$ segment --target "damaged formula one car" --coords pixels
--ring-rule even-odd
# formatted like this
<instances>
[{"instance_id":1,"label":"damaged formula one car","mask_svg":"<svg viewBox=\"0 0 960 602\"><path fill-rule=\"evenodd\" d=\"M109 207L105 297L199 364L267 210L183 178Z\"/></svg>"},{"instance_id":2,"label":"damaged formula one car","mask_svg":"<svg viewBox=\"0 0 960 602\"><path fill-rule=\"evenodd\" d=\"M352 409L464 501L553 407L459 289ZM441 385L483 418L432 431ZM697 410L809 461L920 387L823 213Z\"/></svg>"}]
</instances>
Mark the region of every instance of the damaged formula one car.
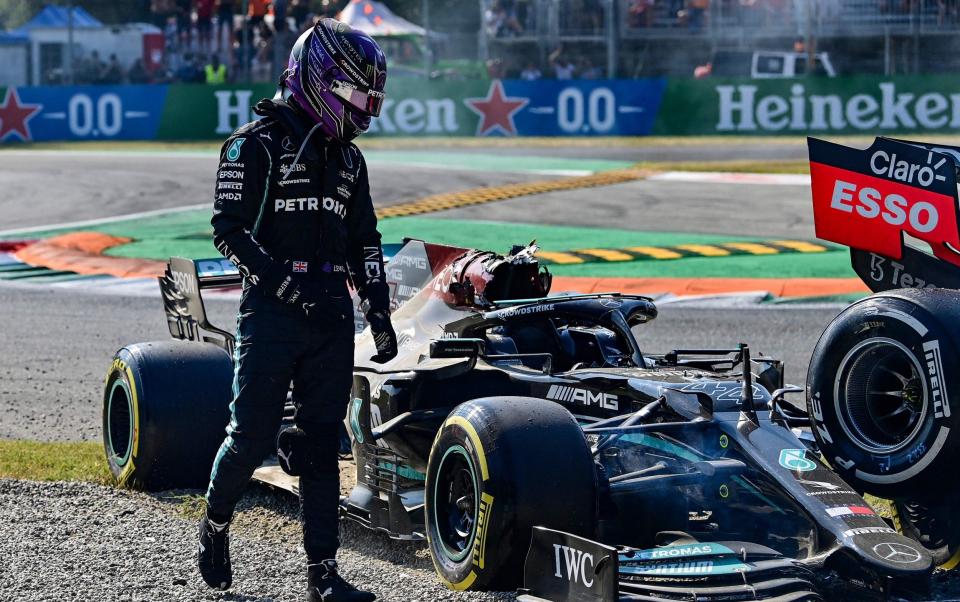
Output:
<instances>
[{"instance_id":1,"label":"damaged formula one car","mask_svg":"<svg viewBox=\"0 0 960 602\"><path fill-rule=\"evenodd\" d=\"M816 346L808 373L806 413L784 400L801 389L784 385L780 361L752 356L748 346L651 352L643 347L643 325L658 315L651 299L621 294L550 295L550 277L538 267L534 247L515 248L509 256L408 240L387 264L401 353L387 365L370 362L374 347L358 316L354 386L346 420L358 482L342 503L343 516L397 539L425 539L439 576L451 589L519 589L521 600L758 600L883 599L922 596L935 563L950 569L960 562L960 521L953 514L959 497L950 476L960 451L957 419L960 302L960 241L956 178L960 149L880 138L866 151L810 139L814 207L818 237L851 246L853 268L876 294L854 303L831 323ZM109 465L120 483L149 489L203 485L229 413L233 336L208 323L200 291L240 285L241 278L228 262L173 258L161 285L172 341L129 345L119 351L107 376L104 398L104 440ZM269 460L254 477L288 490L297 486ZM880 518L862 494L890 499L893 519Z\"/></svg>"},{"instance_id":2,"label":"damaged formula one car","mask_svg":"<svg viewBox=\"0 0 960 602\"><path fill-rule=\"evenodd\" d=\"M369 330L357 337L354 385L346 420L357 473L357 485L342 501L343 516L398 539L426 539L438 575L449 587L460 590L519 589L522 600L821 600L846 595L868 599L918 595L927 586L934 559L920 544L896 532L858 493L861 487L843 479L822 460L819 444L840 445L843 431L830 431L830 439L810 437L808 416L785 401L784 395L802 390L784 385L781 362L752 355L746 344L726 349L679 349L655 355L642 347L642 325L658 315L654 303L646 297L615 294L548 296L551 278L537 264L534 246L514 249L508 257L412 240L396 251L386 267L396 303L394 317L401 353L387 364L375 364ZM227 419L230 396L232 336L207 321L200 290L240 284L240 277L222 262L173 259L161 284L172 341L131 345L119 350L107 378L104 399L104 439L108 461L119 482L141 487L203 486ZM296 481L280 473L274 460L257 471L255 478L295 491Z\"/></svg>"}]
</instances>

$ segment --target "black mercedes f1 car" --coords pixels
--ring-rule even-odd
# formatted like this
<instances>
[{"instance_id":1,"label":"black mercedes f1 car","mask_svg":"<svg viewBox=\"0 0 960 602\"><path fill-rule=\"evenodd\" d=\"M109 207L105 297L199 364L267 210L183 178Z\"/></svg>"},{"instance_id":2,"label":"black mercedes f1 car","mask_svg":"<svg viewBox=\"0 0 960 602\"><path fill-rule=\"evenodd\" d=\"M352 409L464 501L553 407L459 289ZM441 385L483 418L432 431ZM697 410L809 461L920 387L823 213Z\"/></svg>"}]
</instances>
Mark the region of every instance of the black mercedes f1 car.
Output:
<instances>
[{"instance_id":1,"label":"black mercedes f1 car","mask_svg":"<svg viewBox=\"0 0 960 602\"><path fill-rule=\"evenodd\" d=\"M658 316L651 298L617 294L550 294L550 275L537 264L534 245L514 248L507 256L410 240L394 251L387 265L401 354L386 364L373 363L374 348L359 311L354 384L345 424L358 476L355 488L342 501L342 516L399 539L426 539L437 573L451 589L518 589L522 600L630 601L655 600L807 600L916 598L924 593L934 564L956 564L957 532L951 513L955 493L942 477L958 457L952 403L957 397L955 334L960 294L944 287L881 293L849 306L826 330L812 356L805 412L784 399L804 389L785 385L780 361L753 355L744 343L727 349L679 349L654 354L643 347L642 325ZM233 335L208 323L200 290L239 285L240 277L228 262L173 258L160 285L173 341L130 345L118 351L107 377L104 398L104 439L108 463L121 484L153 489L204 485L226 422L232 372ZM890 280L960 288L960 271L946 254L960 248L960 240L933 247L938 259L908 247L871 248L830 221L850 215L905 216L898 227L930 243L931 206L942 224L950 211L956 237L956 180L953 154L881 138L866 152L810 140L814 195L819 234L852 246L854 267L867 265L865 281L885 291L889 268L900 272ZM923 154L938 190L951 190L953 205L938 205L921 182L897 182L897 161L918 159ZM296 483L268 461L255 478L295 491ZM881 517L864 492L893 500L893 518ZM928 205L909 204L911 189Z\"/></svg>"}]
</instances>

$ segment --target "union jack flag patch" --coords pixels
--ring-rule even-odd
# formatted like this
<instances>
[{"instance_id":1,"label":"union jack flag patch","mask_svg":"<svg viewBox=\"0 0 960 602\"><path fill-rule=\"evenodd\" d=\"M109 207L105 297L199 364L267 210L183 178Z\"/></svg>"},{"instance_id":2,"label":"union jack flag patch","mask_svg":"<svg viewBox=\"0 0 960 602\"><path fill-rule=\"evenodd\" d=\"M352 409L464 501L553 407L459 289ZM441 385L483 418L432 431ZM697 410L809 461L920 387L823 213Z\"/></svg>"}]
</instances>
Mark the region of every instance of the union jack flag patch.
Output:
<instances>
[{"instance_id":1,"label":"union jack flag patch","mask_svg":"<svg viewBox=\"0 0 960 602\"><path fill-rule=\"evenodd\" d=\"M292 264L292 271L295 273L307 273L308 269L308 262L304 261L294 261Z\"/></svg>"}]
</instances>

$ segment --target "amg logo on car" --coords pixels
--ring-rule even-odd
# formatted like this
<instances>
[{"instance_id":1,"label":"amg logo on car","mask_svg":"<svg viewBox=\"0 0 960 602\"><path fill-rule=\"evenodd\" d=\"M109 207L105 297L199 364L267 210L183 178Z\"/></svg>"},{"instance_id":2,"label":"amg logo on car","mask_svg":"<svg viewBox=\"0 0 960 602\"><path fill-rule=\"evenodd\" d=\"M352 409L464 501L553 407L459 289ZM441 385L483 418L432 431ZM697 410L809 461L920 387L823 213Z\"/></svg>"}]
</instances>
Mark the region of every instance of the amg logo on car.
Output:
<instances>
[{"instance_id":1,"label":"amg logo on car","mask_svg":"<svg viewBox=\"0 0 960 602\"><path fill-rule=\"evenodd\" d=\"M593 555L571 547L553 543L555 554L555 578L564 579L572 583L581 583L588 588L593 586L593 578L595 561Z\"/></svg>"},{"instance_id":2,"label":"amg logo on car","mask_svg":"<svg viewBox=\"0 0 960 602\"><path fill-rule=\"evenodd\" d=\"M558 401L576 403L585 406L596 406L604 409L619 410L618 396L612 394L599 392L595 392L585 389L559 385L552 385L548 391L547 398Z\"/></svg>"},{"instance_id":3,"label":"amg logo on car","mask_svg":"<svg viewBox=\"0 0 960 602\"><path fill-rule=\"evenodd\" d=\"M428 269L427 258L422 256L402 255L398 255L390 260L391 267L395 266L402 267L410 267L423 270Z\"/></svg>"},{"instance_id":4,"label":"amg logo on car","mask_svg":"<svg viewBox=\"0 0 960 602\"><path fill-rule=\"evenodd\" d=\"M939 344L938 340L924 342L923 346L927 367L934 409L935 417L940 418L944 417L949 418L951 414L949 403L944 403L944 396L942 380L943 368Z\"/></svg>"}]
</instances>

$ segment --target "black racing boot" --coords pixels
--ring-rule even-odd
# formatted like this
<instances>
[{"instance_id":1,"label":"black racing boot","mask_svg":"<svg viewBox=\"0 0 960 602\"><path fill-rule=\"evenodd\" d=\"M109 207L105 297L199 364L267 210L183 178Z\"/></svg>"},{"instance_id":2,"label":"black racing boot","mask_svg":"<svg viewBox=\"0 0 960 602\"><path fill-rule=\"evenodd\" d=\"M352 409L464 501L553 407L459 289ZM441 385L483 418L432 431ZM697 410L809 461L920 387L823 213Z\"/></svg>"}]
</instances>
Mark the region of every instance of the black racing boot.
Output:
<instances>
[{"instance_id":1,"label":"black racing boot","mask_svg":"<svg viewBox=\"0 0 960 602\"><path fill-rule=\"evenodd\" d=\"M225 590L229 588L232 582L232 568L229 555L229 521L218 523L213 521L205 514L199 524L199 545L198 562L199 570L204 581L211 587L216 589Z\"/></svg>"},{"instance_id":2,"label":"black racing boot","mask_svg":"<svg viewBox=\"0 0 960 602\"><path fill-rule=\"evenodd\" d=\"M375 594L359 590L345 580L338 574L336 561L331 559L315 564L308 565L308 602L374 602L377 598Z\"/></svg>"}]
</instances>

